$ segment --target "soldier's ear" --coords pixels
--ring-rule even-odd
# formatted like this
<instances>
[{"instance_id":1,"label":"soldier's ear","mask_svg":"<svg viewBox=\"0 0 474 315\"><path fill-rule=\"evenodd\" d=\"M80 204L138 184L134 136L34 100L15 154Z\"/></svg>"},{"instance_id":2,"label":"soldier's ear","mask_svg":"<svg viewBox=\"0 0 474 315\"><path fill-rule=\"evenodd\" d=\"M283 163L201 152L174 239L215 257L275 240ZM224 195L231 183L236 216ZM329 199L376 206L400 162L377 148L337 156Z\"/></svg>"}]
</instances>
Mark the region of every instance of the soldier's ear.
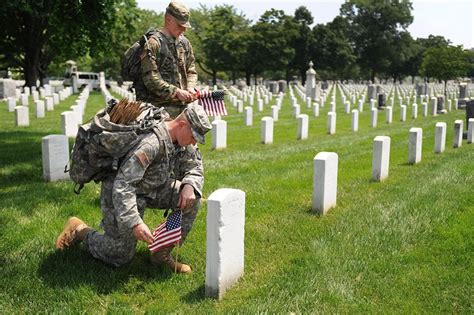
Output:
<instances>
[{"instance_id":1,"label":"soldier's ear","mask_svg":"<svg viewBox=\"0 0 474 315\"><path fill-rule=\"evenodd\" d=\"M178 120L178 126L183 127L185 127L188 123L187 121L183 120Z\"/></svg>"}]
</instances>

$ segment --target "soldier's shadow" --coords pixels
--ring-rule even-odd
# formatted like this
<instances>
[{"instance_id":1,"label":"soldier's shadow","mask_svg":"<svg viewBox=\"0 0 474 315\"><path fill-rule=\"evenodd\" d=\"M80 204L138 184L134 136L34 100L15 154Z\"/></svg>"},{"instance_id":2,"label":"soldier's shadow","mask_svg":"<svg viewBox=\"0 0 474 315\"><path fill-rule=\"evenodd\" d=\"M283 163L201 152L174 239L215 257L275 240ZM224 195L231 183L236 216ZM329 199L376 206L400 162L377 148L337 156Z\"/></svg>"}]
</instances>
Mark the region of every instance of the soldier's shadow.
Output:
<instances>
[{"instance_id":1,"label":"soldier's shadow","mask_svg":"<svg viewBox=\"0 0 474 315\"><path fill-rule=\"evenodd\" d=\"M121 267L111 267L93 258L78 246L63 251L56 251L52 253L43 260L38 270L38 276L49 286L55 288L68 288L73 289L85 285L99 294L107 294L118 290L127 284L130 278L138 279L141 283L165 281L173 275L170 270L152 265L149 260L149 254L138 251L131 263Z\"/></svg>"}]
</instances>

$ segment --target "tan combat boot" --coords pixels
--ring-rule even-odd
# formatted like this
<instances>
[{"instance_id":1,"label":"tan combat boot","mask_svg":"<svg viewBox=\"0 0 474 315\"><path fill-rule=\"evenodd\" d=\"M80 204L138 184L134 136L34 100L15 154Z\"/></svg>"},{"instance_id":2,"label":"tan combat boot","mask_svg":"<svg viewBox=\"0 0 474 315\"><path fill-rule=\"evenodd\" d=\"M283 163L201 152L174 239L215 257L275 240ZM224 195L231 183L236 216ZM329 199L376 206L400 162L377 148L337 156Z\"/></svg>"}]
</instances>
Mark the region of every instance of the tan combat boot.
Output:
<instances>
[{"instance_id":1,"label":"tan combat boot","mask_svg":"<svg viewBox=\"0 0 474 315\"><path fill-rule=\"evenodd\" d=\"M174 245L162 248L158 251L152 254L150 259L153 264L160 265L165 265L169 267L173 272L180 273L191 273L191 268L188 264L184 264L174 260L171 255L171 252L174 246Z\"/></svg>"},{"instance_id":2,"label":"tan combat boot","mask_svg":"<svg viewBox=\"0 0 474 315\"><path fill-rule=\"evenodd\" d=\"M70 246L79 241L83 241L87 233L92 230L92 229L87 226L83 221L76 217L70 217L66 223L63 230L58 237L56 241L56 248L62 250Z\"/></svg>"}]
</instances>

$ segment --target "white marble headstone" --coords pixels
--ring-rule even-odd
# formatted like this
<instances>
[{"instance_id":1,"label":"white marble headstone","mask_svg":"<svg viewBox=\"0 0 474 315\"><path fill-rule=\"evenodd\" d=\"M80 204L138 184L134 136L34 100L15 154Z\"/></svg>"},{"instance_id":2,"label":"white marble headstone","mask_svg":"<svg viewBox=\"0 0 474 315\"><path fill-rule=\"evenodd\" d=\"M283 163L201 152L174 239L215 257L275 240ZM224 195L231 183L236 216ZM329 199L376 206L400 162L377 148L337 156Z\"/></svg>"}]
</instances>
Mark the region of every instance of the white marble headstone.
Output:
<instances>
[{"instance_id":1,"label":"white marble headstone","mask_svg":"<svg viewBox=\"0 0 474 315\"><path fill-rule=\"evenodd\" d=\"M312 210L321 214L325 214L330 209L336 206L337 196L338 161L338 154L331 152L320 152L315 156L314 161L313 189Z\"/></svg>"},{"instance_id":2,"label":"white marble headstone","mask_svg":"<svg viewBox=\"0 0 474 315\"><path fill-rule=\"evenodd\" d=\"M8 110L9 112L13 112L15 107L16 107L16 98L14 97L9 97L7 103L8 101L7 106L8 104Z\"/></svg>"},{"instance_id":3,"label":"white marble headstone","mask_svg":"<svg viewBox=\"0 0 474 315\"><path fill-rule=\"evenodd\" d=\"M373 180L378 181L382 181L388 177L389 170L390 150L390 137L386 136L377 136L374 140L373 147L372 170L372 176Z\"/></svg>"},{"instance_id":4,"label":"white marble headstone","mask_svg":"<svg viewBox=\"0 0 474 315\"><path fill-rule=\"evenodd\" d=\"M461 147L462 143L463 129L463 120L455 120L454 125L454 135L453 146L454 148L458 148Z\"/></svg>"},{"instance_id":5,"label":"white marble headstone","mask_svg":"<svg viewBox=\"0 0 474 315\"><path fill-rule=\"evenodd\" d=\"M359 119L359 113L357 109L353 109L355 110L352 110L352 131L356 132L358 131Z\"/></svg>"},{"instance_id":6,"label":"white marble headstone","mask_svg":"<svg viewBox=\"0 0 474 315\"><path fill-rule=\"evenodd\" d=\"M253 122L253 108L249 106L247 106L246 108L245 106L245 111L244 118L245 126L252 126Z\"/></svg>"},{"instance_id":7,"label":"white marble headstone","mask_svg":"<svg viewBox=\"0 0 474 315\"><path fill-rule=\"evenodd\" d=\"M36 118L44 118L45 116L45 106L44 101L40 100L36 100L38 101L35 101L35 106Z\"/></svg>"},{"instance_id":8,"label":"white marble headstone","mask_svg":"<svg viewBox=\"0 0 474 315\"><path fill-rule=\"evenodd\" d=\"M207 202L208 206L206 225L206 269L205 296L214 298L222 299L226 291L232 287L244 273L245 201L245 193L240 190L226 188L217 190L210 195Z\"/></svg>"},{"instance_id":9,"label":"white marble headstone","mask_svg":"<svg viewBox=\"0 0 474 315\"><path fill-rule=\"evenodd\" d=\"M410 129L409 134L409 154L408 163L411 164L416 164L420 162L421 161L422 153L422 130L423 129L414 127Z\"/></svg>"},{"instance_id":10,"label":"white marble headstone","mask_svg":"<svg viewBox=\"0 0 474 315\"><path fill-rule=\"evenodd\" d=\"M17 106L13 109L15 110L15 114L16 126L20 127L24 127L29 126L29 107L27 106Z\"/></svg>"},{"instance_id":11,"label":"white marble headstone","mask_svg":"<svg viewBox=\"0 0 474 315\"><path fill-rule=\"evenodd\" d=\"M261 142L264 144L269 144L273 143L273 132L274 126L273 119L270 117L263 117L261 120Z\"/></svg>"},{"instance_id":12,"label":"white marble headstone","mask_svg":"<svg viewBox=\"0 0 474 315\"><path fill-rule=\"evenodd\" d=\"M44 180L50 182L60 180L65 180L69 179L69 173L65 173L64 170L69 161L69 142L67 136L63 135L50 135L42 138L42 154L43 172L43 176Z\"/></svg>"},{"instance_id":13,"label":"white marble headstone","mask_svg":"<svg viewBox=\"0 0 474 315\"><path fill-rule=\"evenodd\" d=\"M392 123L393 115L393 108L392 106L388 106L387 108L386 106L386 123L390 124Z\"/></svg>"},{"instance_id":14,"label":"white marble headstone","mask_svg":"<svg viewBox=\"0 0 474 315\"><path fill-rule=\"evenodd\" d=\"M470 144L474 142L474 118L469 118L468 123L467 143Z\"/></svg>"},{"instance_id":15,"label":"white marble headstone","mask_svg":"<svg viewBox=\"0 0 474 315\"><path fill-rule=\"evenodd\" d=\"M227 122L223 120L214 120L212 123L212 149L222 149L226 148L227 138Z\"/></svg>"},{"instance_id":16,"label":"white marble headstone","mask_svg":"<svg viewBox=\"0 0 474 315\"><path fill-rule=\"evenodd\" d=\"M76 112L72 111L61 112L61 125L63 134L67 136L68 137L74 137L77 135L78 129L79 119Z\"/></svg>"},{"instance_id":17,"label":"white marble headstone","mask_svg":"<svg viewBox=\"0 0 474 315\"><path fill-rule=\"evenodd\" d=\"M446 135L447 124L444 122L437 122L435 126L435 141L434 152L436 153L440 153L444 152L445 149Z\"/></svg>"},{"instance_id":18,"label":"white marble headstone","mask_svg":"<svg viewBox=\"0 0 474 315\"><path fill-rule=\"evenodd\" d=\"M327 117L327 133L331 135L336 133L336 113L334 112L328 112Z\"/></svg>"},{"instance_id":19,"label":"white marble headstone","mask_svg":"<svg viewBox=\"0 0 474 315\"><path fill-rule=\"evenodd\" d=\"M375 128L377 125L378 113L378 109L376 108L372 108L371 111L371 127Z\"/></svg>"},{"instance_id":20,"label":"white marble headstone","mask_svg":"<svg viewBox=\"0 0 474 315\"><path fill-rule=\"evenodd\" d=\"M279 117L279 107L275 105L272 105L271 108L272 115L273 121L277 122Z\"/></svg>"},{"instance_id":21,"label":"white marble headstone","mask_svg":"<svg viewBox=\"0 0 474 315\"><path fill-rule=\"evenodd\" d=\"M297 139L299 140L303 140L308 138L308 115L304 114L302 114L298 116L298 126Z\"/></svg>"}]
</instances>

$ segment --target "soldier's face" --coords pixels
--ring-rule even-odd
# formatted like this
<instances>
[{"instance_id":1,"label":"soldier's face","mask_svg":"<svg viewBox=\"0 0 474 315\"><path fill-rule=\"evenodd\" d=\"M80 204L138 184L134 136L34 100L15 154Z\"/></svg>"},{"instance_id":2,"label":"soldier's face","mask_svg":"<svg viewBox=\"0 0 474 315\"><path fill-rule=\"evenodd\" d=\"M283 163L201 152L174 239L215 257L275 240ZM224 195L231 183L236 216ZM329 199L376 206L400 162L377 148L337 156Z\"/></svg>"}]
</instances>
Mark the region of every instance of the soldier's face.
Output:
<instances>
[{"instance_id":1,"label":"soldier's face","mask_svg":"<svg viewBox=\"0 0 474 315\"><path fill-rule=\"evenodd\" d=\"M170 17L171 22L169 31L174 38L177 38L186 31L187 28L178 23L178 22L174 17Z\"/></svg>"},{"instance_id":2,"label":"soldier's face","mask_svg":"<svg viewBox=\"0 0 474 315\"><path fill-rule=\"evenodd\" d=\"M183 147L189 145L195 145L196 141L193 136L191 128L188 122L182 121L182 123L181 127L178 131L177 136L177 141L179 145Z\"/></svg>"}]
</instances>

